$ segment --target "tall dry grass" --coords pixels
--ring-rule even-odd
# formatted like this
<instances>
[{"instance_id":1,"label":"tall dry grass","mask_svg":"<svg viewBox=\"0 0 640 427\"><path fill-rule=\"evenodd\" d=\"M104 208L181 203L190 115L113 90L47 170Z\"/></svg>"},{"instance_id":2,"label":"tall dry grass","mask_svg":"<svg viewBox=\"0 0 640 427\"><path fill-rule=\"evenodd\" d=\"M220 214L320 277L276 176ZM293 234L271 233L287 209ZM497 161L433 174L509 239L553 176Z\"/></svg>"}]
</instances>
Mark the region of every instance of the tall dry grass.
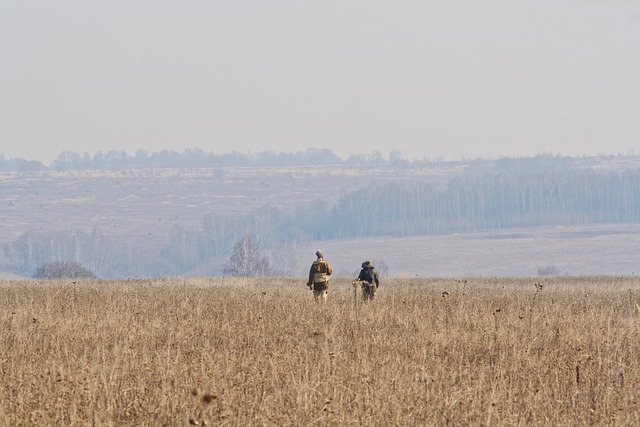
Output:
<instances>
[{"instance_id":1,"label":"tall dry grass","mask_svg":"<svg viewBox=\"0 0 640 427\"><path fill-rule=\"evenodd\" d=\"M159 280L64 282L0 282L0 424L7 426L34 425L74 426L173 425L411 425L640 425L640 281L636 278L582 277L548 279L538 283L533 279L398 279L385 281L375 301L366 305L355 298L349 280L334 280L327 306L316 305L302 280Z\"/></svg>"}]
</instances>

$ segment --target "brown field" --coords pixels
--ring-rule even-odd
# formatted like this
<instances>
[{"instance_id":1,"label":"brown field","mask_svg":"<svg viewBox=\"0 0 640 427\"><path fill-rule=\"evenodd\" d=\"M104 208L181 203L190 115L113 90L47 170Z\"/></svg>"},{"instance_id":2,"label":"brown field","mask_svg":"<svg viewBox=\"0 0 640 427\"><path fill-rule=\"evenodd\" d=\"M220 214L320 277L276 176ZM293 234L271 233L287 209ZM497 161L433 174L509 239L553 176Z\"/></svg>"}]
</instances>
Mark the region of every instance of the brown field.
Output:
<instances>
[{"instance_id":1,"label":"brown field","mask_svg":"<svg viewBox=\"0 0 640 427\"><path fill-rule=\"evenodd\" d=\"M34 426L291 425L421 425L640 425L640 280L636 277L560 277L536 282L532 279L390 279L384 283L375 302L365 305L354 297L349 279L335 279L327 306L317 306L301 280L188 279L70 282L0 281L0 424L4 426Z\"/></svg>"}]
</instances>

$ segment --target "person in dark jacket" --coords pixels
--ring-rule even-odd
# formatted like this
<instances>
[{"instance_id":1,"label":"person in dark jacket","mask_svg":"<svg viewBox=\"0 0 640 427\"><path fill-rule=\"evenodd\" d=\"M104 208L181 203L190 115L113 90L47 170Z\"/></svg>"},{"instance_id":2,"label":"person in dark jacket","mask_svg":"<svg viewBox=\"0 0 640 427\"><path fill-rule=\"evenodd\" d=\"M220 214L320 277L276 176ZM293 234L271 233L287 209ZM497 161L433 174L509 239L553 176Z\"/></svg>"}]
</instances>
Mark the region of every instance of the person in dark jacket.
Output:
<instances>
[{"instance_id":1,"label":"person in dark jacket","mask_svg":"<svg viewBox=\"0 0 640 427\"><path fill-rule=\"evenodd\" d=\"M362 291L362 296L364 300L373 300L377 289L380 285L379 278L374 266L369 259L368 261L363 262L361 266L362 268L357 279L360 283Z\"/></svg>"},{"instance_id":2,"label":"person in dark jacket","mask_svg":"<svg viewBox=\"0 0 640 427\"><path fill-rule=\"evenodd\" d=\"M313 290L314 298L316 302L321 302L326 303L329 286L329 277L332 273L332 268L324 259L322 251L319 248L316 252L317 259L312 264L309 272L309 276L307 284L308 287Z\"/></svg>"}]
</instances>

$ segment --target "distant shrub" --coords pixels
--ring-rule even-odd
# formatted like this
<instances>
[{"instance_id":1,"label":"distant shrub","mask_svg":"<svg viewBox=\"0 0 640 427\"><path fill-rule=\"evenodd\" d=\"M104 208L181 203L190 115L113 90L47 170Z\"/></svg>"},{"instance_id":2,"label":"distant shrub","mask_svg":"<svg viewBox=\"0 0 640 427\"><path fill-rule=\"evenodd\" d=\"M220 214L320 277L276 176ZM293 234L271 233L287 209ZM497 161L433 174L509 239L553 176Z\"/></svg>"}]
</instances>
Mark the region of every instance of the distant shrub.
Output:
<instances>
[{"instance_id":1,"label":"distant shrub","mask_svg":"<svg viewBox=\"0 0 640 427\"><path fill-rule=\"evenodd\" d=\"M43 279L59 279L96 278L96 275L90 270L84 267L77 262L71 261L65 261L61 262L57 262L47 263L38 268L34 274L34 278Z\"/></svg>"},{"instance_id":2,"label":"distant shrub","mask_svg":"<svg viewBox=\"0 0 640 427\"><path fill-rule=\"evenodd\" d=\"M561 273L560 269L556 266L550 265L547 266L538 268L538 275L541 276L559 276Z\"/></svg>"}]
</instances>

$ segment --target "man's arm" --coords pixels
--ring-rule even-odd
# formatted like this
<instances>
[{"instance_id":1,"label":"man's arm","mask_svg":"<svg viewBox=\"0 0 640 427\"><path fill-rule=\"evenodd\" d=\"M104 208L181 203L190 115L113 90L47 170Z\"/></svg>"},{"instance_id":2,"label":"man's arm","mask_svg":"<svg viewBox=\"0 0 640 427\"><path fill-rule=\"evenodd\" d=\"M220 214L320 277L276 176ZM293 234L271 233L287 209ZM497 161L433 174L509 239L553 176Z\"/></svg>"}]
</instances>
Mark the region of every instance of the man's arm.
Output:
<instances>
[{"instance_id":1,"label":"man's arm","mask_svg":"<svg viewBox=\"0 0 640 427\"><path fill-rule=\"evenodd\" d=\"M313 265L310 269L309 274L307 285L310 286L313 284L313 280L314 276Z\"/></svg>"}]
</instances>

